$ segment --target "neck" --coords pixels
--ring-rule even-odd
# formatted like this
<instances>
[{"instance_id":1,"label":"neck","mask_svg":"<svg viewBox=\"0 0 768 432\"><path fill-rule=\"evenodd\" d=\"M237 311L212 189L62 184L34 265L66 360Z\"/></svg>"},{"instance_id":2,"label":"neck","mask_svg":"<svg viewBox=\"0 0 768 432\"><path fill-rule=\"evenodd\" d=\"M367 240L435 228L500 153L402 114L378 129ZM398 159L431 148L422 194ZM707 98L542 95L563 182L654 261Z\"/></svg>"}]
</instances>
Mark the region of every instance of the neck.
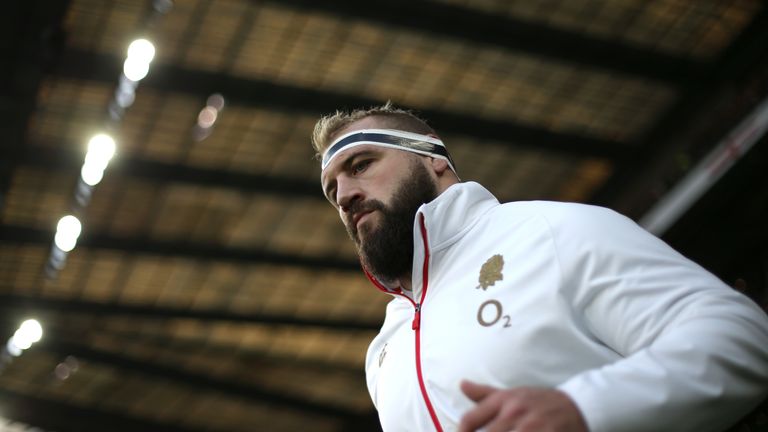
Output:
<instances>
[{"instance_id":1,"label":"neck","mask_svg":"<svg viewBox=\"0 0 768 432\"><path fill-rule=\"evenodd\" d=\"M401 276L398 280L399 283L401 288L406 291L411 291L412 289L411 274L409 273L406 275Z\"/></svg>"}]
</instances>

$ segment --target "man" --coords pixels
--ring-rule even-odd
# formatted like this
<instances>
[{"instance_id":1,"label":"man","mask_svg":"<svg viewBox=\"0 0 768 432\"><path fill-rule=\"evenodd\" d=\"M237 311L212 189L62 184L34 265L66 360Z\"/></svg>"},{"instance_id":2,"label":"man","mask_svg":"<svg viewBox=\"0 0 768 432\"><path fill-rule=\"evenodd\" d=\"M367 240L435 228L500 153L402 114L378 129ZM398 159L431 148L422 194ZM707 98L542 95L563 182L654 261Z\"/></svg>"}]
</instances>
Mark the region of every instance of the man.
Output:
<instances>
[{"instance_id":1,"label":"man","mask_svg":"<svg viewBox=\"0 0 768 432\"><path fill-rule=\"evenodd\" d=\"M380 332L369 347L366 360L367 385L385 431L448 430L531 431L714 431L726 429L768 394L768 319L755 304L624 217L600 207L552 202L518 202L501 204L478 183L459 181L452 159L434 131L415 115L388 105L332 115L318 121L312 141L322 160L321 182L325 195L336 208L358 250L364 272L378 289L393 296Z\"/></svg>"}]
</instances>

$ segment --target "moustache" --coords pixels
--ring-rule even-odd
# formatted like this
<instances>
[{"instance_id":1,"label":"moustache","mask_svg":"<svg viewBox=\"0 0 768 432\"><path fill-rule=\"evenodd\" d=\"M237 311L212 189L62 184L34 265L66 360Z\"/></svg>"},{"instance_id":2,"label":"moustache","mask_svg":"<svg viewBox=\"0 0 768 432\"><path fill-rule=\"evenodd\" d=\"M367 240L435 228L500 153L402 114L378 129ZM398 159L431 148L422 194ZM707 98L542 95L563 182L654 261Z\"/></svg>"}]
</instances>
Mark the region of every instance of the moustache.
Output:
<instances>
[{"instance_id":1,"label":"moustache","mask_svg":"<svg viewBox=\"0 0 768 432\"><path fill-rule=\"evenodd\" d=\"M348 208L346 215L346 224L349 230L356 234L357 228L353 223L355 215L365 212L371 212L375 210L386 212L386 207L384 203L378 200L370 200L366 201L361 201L351 204Z\"/></svg>"}]
</instances>

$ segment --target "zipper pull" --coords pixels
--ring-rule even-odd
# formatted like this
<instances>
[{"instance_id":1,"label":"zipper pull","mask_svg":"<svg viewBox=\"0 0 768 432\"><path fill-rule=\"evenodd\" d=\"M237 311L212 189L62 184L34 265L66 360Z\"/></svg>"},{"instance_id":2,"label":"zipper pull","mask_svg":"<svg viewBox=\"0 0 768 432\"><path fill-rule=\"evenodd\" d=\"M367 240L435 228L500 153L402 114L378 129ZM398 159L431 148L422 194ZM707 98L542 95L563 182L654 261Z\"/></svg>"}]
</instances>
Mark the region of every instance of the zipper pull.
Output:
<instances>
[{"instance_id":1,"label":"zipper pull","mask_svg":"<svg viewBox=\"0 0 768 432\"><path fill-rule=\"evenodd\" d=\"M414 318L412 322L412 330L416 330L420 328L421 313L421 305L417 303L415 306L415 313Z\"/></svg>"}]
</instances>

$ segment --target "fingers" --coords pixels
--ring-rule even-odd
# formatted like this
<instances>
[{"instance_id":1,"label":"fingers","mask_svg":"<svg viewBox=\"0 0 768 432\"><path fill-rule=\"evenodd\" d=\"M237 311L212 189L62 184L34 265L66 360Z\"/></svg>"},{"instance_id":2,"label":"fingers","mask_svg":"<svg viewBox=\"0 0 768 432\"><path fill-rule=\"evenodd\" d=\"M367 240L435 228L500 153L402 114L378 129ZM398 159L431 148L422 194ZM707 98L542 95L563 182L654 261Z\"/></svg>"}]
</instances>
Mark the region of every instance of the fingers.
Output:
<instances>
[{"instance_id":1,"label":"fingers","mask_svg":"<svg viewBox=\"0 0 768 432\"><path fill-rule=\"evenodd\" d=\"M473 382L468 380L461 380L460 387L463 393L470 399L475 402L478 402L498 389L490 386L479 384Z\"/></svg>"},{"instance_id":2,"label":"fingers","mask_svg":"<svg viewBox=\"0 0 768 432\"><path fill-rule=\"evenodd\" d=\"M536 431L542 430L538 428L532 429L525 425L526 411L525 407L519 404L514 400L508 400L501 405L494 418L488 423L484 425L486 432L506 432L513 431L517 432Z\"/></svg>"},{"instance_id":3,"label":"fingers","mask_svg":"<svg viewBox=\"0 0 768 432\"><path fill-rule=\"evenodd\" d=\"M473 432L487 424L495 418L501 407L501 398L488 397L480 402L463 416L459 425L458 432Z\"/></svg>"},{"instance_id":4,"label":"fingers","mask_svg":"<svg viewBox=\"0 0 768 432\"><path fill-rule=\"evenodd\" d=\"M532 388L521 387L510 389L499 389L464 381L460 387L466 395L476 402L475 406L464 415L459 426L459 432L473 432L483 427L488 432L506 432L513 430L520 432L556 431L587 432L588 428L584 419L578 408L568 395L556 389Z\"/></svg>"},{"instance_id":5,"label":"fingers","mask_svg":"<svg viewBox=\"0 0 768 432\"><path fill-rule=\"evenodd\" d=\"M485 426L489 432L495 432L496 430L507 432L519 415L518 409L516 404L509 404L505 405L505 402L512 391L503 391L494 387L474 383L470 381L462 381L461 388L465 395L477 403L477 405L463 416L458 430L461 432L472 432Z\"/></svg>"}]
</instances>

